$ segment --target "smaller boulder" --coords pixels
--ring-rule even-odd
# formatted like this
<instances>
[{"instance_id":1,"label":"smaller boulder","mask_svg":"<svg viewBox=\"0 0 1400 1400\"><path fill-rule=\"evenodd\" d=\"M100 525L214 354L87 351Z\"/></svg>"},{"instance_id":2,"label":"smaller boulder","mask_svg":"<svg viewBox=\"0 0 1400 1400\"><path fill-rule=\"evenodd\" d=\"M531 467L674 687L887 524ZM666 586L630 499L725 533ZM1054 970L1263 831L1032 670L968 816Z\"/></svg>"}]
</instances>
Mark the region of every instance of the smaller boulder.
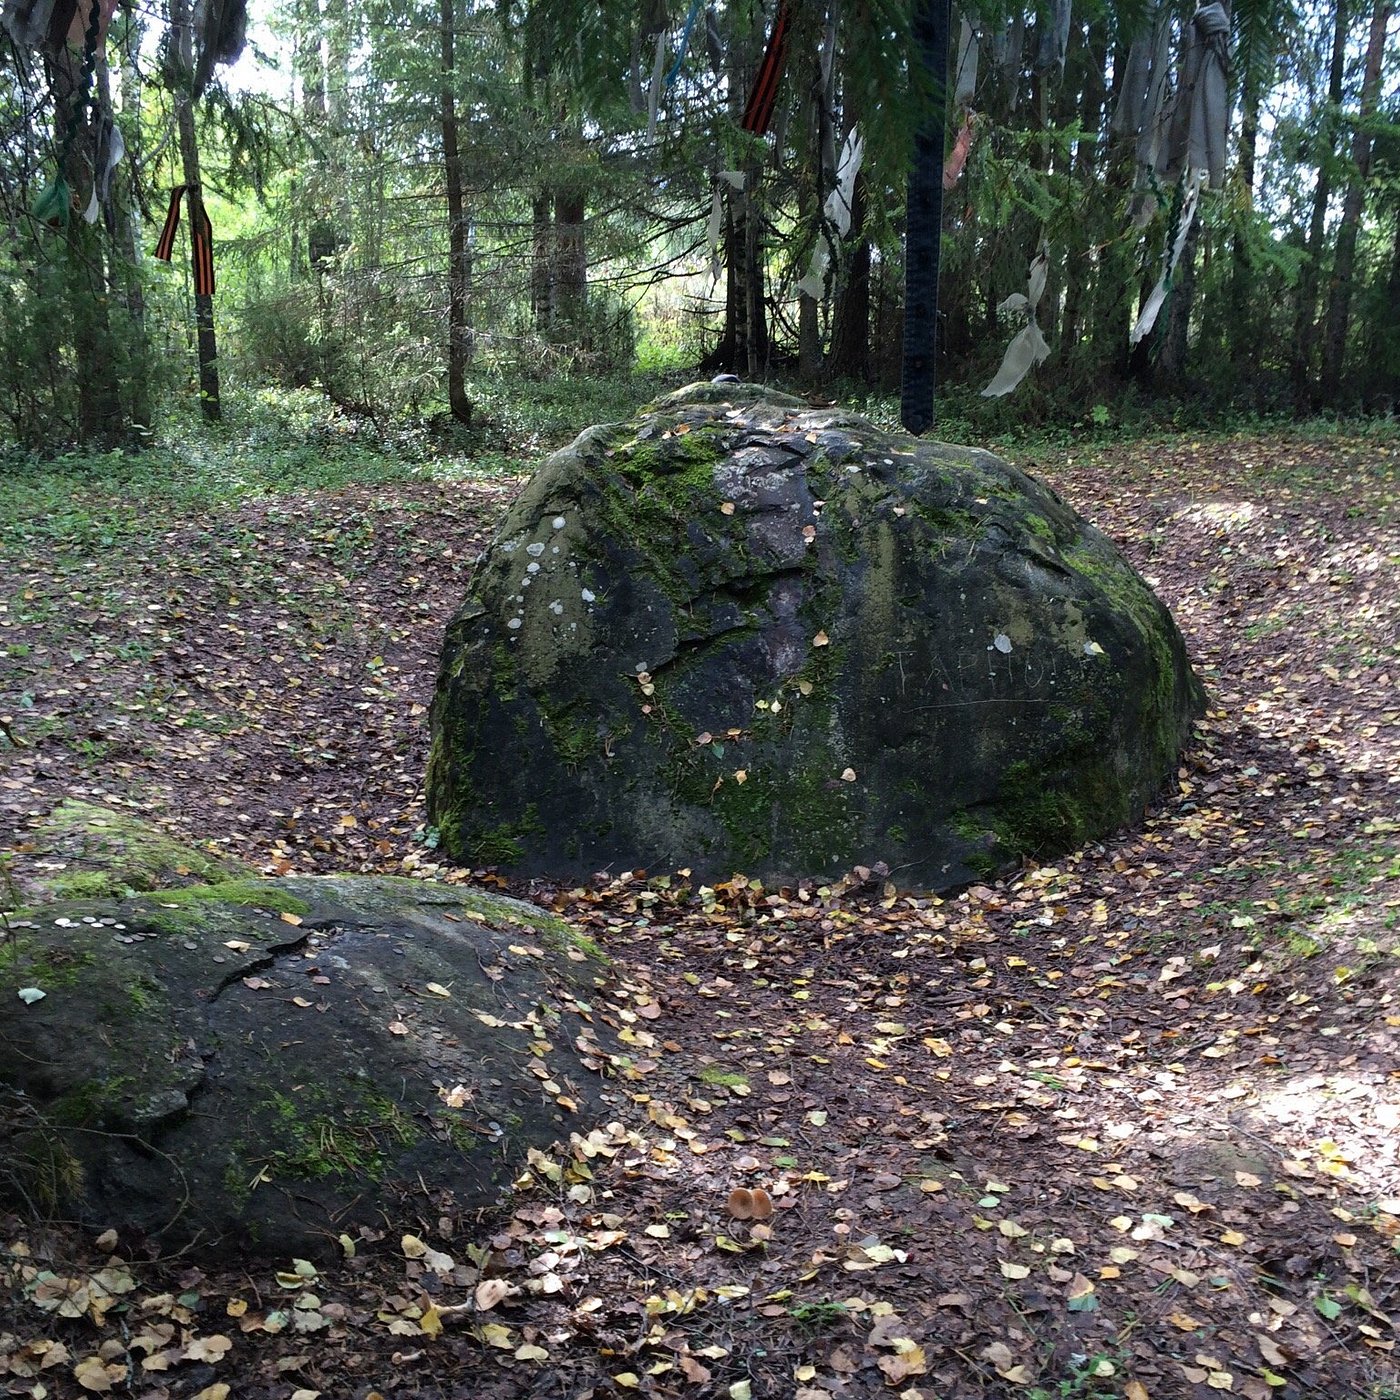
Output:
<instances>
[{"instance_id":1,"label":"smaller boulder","mask_svg":"<svg viewBox=\"0 0 1400 1400\"><path fill-rule=\"evenodd\" d=\"M597 953L561 920L519 900L403 878L306 878L191 885L117 899L54 903L10 915L0 958L0 1196L92 1225L140 1231L167 1249L229 1247L274 1255L326 1253L341 1235L392 1218L406 1223L490 1204L519 1171L527 1150L564 1136L602 1102L598 1071L608 1056L588 1002L601 965Z\"/></svg>"}]
</instances>

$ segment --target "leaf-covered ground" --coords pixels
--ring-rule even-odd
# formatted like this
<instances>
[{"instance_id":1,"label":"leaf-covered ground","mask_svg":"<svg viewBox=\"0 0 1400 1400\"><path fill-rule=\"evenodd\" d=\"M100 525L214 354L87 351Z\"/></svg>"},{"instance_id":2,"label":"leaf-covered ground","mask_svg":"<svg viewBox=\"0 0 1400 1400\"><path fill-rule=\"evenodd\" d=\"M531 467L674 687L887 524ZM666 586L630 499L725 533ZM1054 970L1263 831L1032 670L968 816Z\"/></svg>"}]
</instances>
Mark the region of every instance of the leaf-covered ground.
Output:
<instances>
[{"instance_id":1,"label":"leaf-covered ground","mask_svg":"<svg viewBox=\"0 0 1400 1400\"><path fill-rule=\"evenodd\" d=\"M1212 701L1174 790L1142 830L941 901L857 871L835 886L761 891L742 878L697 890L679 872L609 875L588 888L533 891L600 937L617 964L592 1013L621 1032L613 1122L580 1122L573 1141L532 1163L512 1201L479 1223L441 1219L430 1208L355 1241L353 1258L256 1271L144 1259L128 1242L6 1222L0 1228L0 1394L273 1397L836 1397L1371 1397L1400 1397L1400 1057L1400 442L1394 434L1217 438L1038 453L1027 462L1119 541L1176 612ZM492 873L445 870L422 842L420 792L436 646L472 560L519 482L406 477L396 484L242 497L225 506L135 510L117 480L94 480L65 517L40 513L5 530L0 608L0 824L14 882L45 873L26 833L63 796L139 807L178 833L275 873L357 869L494 881Z\"/></svg>"}]
</instances>

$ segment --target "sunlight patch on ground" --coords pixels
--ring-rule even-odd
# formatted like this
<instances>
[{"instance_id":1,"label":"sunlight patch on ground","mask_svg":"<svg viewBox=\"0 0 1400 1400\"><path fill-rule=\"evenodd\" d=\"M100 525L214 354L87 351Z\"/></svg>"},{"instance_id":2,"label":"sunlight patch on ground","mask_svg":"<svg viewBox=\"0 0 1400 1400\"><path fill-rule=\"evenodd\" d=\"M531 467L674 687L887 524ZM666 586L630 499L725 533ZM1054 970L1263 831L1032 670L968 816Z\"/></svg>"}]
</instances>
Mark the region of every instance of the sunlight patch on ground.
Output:
<instances>
[{"instance_id":1,"label":"sunlight patch on ground","mask_svg":"<svg viewBox=\"0 0 1400 1400\"><path fill-rule=\"evenodd\" d=\"M1215 501L1211 502L1195 502L1175 515L1175 519L1186 523L1224 528L1252 523L1259 513L1259 507L1252 501Z\"/></svg>"}]
</instances>

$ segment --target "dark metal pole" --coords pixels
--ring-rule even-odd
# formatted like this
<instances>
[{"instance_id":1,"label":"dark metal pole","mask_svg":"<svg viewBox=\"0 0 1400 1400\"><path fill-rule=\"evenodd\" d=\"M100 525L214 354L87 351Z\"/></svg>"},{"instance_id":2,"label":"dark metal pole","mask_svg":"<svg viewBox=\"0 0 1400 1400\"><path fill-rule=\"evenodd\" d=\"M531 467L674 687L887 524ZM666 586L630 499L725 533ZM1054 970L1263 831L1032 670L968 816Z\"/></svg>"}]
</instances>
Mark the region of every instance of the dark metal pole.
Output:
<instances>
[{"instance_id":1,"label":"dark metal pole","mask_svg":"<svg viewBox=\"0 0 1400 1400\"><path fill-rule=\"evenodd\" d=\"M905 260L905 301L901 417L904 427L915 435L925 433L934 423L935 363L942 211L942 182L947 105L947 73L951 0L914 0L911 55L911 87L928 103L917 126L907 196Z\"/></svg>"}]
</instances>

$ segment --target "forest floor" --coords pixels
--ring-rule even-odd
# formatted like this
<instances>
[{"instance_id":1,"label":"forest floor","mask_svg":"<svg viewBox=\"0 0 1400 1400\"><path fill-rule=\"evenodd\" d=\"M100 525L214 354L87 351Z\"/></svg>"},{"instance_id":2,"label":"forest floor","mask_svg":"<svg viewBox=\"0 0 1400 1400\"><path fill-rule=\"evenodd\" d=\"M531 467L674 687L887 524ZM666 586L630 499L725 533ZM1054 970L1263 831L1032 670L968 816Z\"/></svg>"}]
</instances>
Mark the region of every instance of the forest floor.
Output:
<instances>
[{"instance_id":1,"label":"forest floor","mask_svg":"<svg viewBox=\"0 0 1400 1400\"><path fill-rule=\"evenodd\" d=\"M1400 603L1400 438L1389 434L1175 438L1020 455L1122 545L1176 613L1211 702L1172 790L1140 830L943 900L852 876L829 886L763 892L742 878L691 893L672 871L604 878L583 889L522 888L598 935L615 963L596 1004L636 1057L615 1088L615 1121L586 1123L477 1226L405 1216L349 1259L302 1276L159 1259L112 1264L110 1240L0 1219L0 1394L306 1399L649 1396L744 1397L1117 1397L1400 1398ZM471 565L520 480L427 477L164 506L117 475L90 476L62 509L8 516L0 536L0 837L14 881L37 873L25 832L64 796L138 807L180 834L273 873L361 870L501 883L490 873L442 868L422 842L421 784L438 644ZM67 1285L35 1289L36 1266L61 1279L124 1278L120 1298L58 1307Z\"/></svg>"}]
</instances>

